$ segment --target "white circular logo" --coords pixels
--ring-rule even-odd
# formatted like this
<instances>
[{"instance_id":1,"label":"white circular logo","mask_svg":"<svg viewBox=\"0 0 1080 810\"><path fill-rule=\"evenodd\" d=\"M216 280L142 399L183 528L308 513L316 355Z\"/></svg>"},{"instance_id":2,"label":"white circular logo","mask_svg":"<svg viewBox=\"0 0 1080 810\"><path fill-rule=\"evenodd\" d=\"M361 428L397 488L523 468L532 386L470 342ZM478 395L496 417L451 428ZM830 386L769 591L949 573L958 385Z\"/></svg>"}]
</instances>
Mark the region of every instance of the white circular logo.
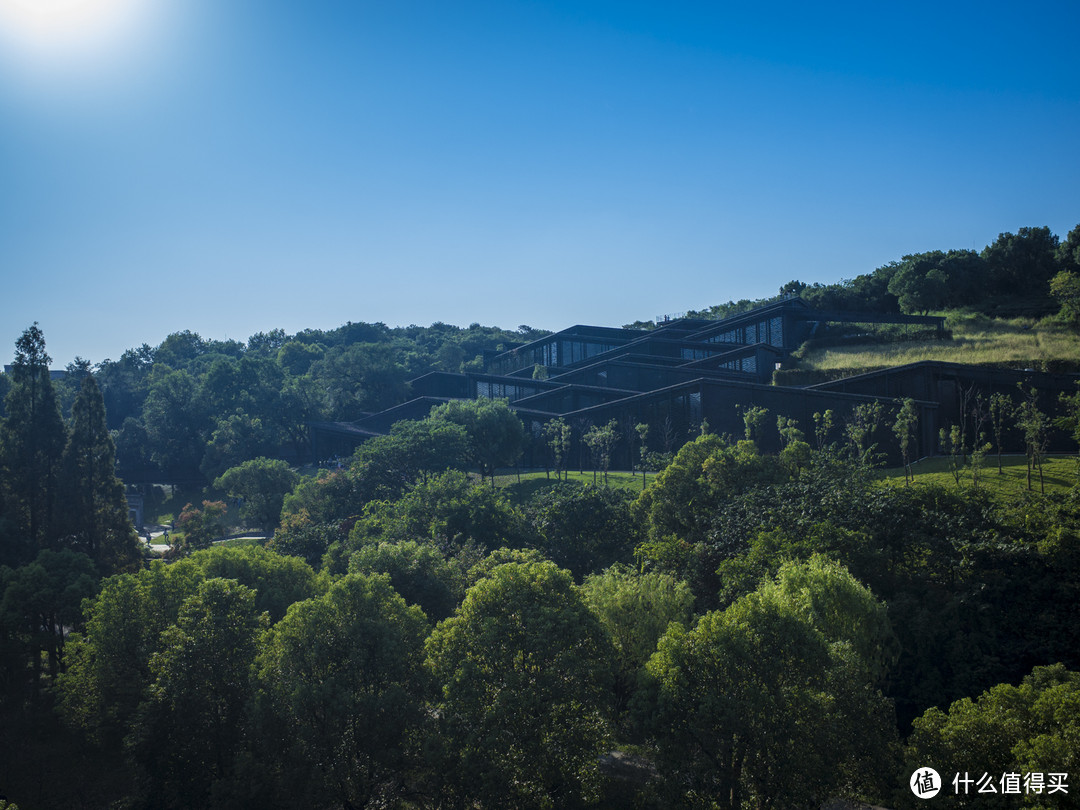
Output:
<instances>
[{"instance_id":1,"label":"white circular logo","mask_svg":"<svg viewBox=\"0 0 1080 810\"><path fill-rule=\"evenodd\" d=\"M909 780L909 784L914 795L921 799L928 799L937 795L942 788L942 784L940 776L934 769L927 767L921 767L914 772Z\"/></svg>"}]
</instances>

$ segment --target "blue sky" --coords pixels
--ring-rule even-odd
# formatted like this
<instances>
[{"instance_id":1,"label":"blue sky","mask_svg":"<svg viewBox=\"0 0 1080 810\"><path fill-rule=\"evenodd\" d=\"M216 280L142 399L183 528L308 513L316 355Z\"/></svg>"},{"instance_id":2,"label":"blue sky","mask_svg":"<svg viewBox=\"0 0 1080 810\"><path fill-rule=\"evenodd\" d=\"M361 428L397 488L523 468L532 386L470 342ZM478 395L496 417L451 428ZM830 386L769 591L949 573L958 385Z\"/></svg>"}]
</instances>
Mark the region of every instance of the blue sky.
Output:
<instances>
[{"instance_id":1,"label":"blue sky","mask_svg":"<svg viewBox=\"0 0 1080 810\"><path fill-rule=\"evenodd\" d=\"M96 46L63 41L22 54L17 24L0 33L0 347L5 363L21 330L38 320L57 367L80 355L96 362L182 329L234 340L268 329L333 328L349 320L402 325L437 321L560 328L580 322L614 325L739 298L767 296L789 279L830 282L867 272L910 251L984 247L1001 232L1045 224L1061 237L1080 222L1080 55L1074 43L1080 12L1077 3L806 3L446 2L122 0L160 10Z\"/></svg>"}]
</instances>

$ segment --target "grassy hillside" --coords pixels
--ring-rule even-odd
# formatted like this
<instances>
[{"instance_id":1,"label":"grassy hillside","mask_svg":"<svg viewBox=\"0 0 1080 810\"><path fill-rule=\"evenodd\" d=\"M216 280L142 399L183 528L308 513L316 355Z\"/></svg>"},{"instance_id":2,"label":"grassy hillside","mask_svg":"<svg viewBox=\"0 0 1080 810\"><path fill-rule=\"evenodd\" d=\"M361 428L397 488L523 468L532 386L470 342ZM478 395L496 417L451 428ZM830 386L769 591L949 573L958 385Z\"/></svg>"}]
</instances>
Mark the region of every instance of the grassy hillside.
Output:
<instances>
[{"instance_id":1,"label":"grassy hillside","mask_svg":"<svg viewBox=\"0 0 1080 810\"><path fill-rule=\"evenodd\" d=\"M979 486L1002 498L1015 498L1027 490L1027 469L1025 455L1005 455L1002 460L1002 474L999 475L996 456L991 455L986 458L979 475ZM1043 461L1043 477L1047 493L1067 491L1079 482L1080 465L1075 454L1050 456ZM913 465L916 482L951 487L958 486L951 469L949 457L936 457L922 460ZM885 480L890 484L904 485L904 468L893 468L884 471ZM959 486L967 489L972 486L971 470L962 470ZM1032 472L1032 490L1037 493L1041 489L1037 471Z\"/></svg>"},{"instance_id":2,"label":"grassy hillside","mask_svg":"<svg viewBox=\"0 0 1080 810\"><path fill-rule=\"evenodd\" d=\"M945 312L948 337L942 340L931 337L925 333L906 333L902 330L885 331L868 329L860 334L809 342L797 353L791 371L780 372L778 382L799 384L800 378L840 376L927 360L1055 371L1074 371L1080 369L1080 338L1075 329L1049 318L1040 320L1025 318L993 319L981 314Z\"/></svg>"}]
</instances>

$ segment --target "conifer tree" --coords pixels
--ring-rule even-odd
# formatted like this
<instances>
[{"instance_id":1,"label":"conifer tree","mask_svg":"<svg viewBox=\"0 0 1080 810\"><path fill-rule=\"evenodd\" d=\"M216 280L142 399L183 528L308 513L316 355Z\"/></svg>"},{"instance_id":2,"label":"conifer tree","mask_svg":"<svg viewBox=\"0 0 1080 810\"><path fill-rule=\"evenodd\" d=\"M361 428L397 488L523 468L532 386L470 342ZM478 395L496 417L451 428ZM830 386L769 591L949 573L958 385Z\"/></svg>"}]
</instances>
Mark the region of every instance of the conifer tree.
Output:
<instances>
[{"instance_id":1,"label":"conifer tree","mask_svg":"<svg viewBox=\"0 0 1080 810\"><path fill-rule=\"evenodd\" d=\"M100 389L92 376L86 376L73 404L71 431L63 456L62 496L57 509L57 524L65 539L77 550L85 552L107 573L126 568L138 559L138 552L127 510L123 485L115 473L115 447L107 427L104 401Z\"/></svg>"},{"instance_id":2,"label":"conifer tree","mask_svg":"<svg viewBox=\"0 0 1080 810\"><path fill-rule=\"evenodd\" d=\"M39 550L57 545L52 517L56 504L60 464L67 436L49 373L50 356L46 353L43 334L36 322L18 338L13 368L13 383L5 401L7 416L0 431L0 468L5 504L6 531L1 534L0 561L16 565L34 558Z\"/></svg>"}]
</instances>

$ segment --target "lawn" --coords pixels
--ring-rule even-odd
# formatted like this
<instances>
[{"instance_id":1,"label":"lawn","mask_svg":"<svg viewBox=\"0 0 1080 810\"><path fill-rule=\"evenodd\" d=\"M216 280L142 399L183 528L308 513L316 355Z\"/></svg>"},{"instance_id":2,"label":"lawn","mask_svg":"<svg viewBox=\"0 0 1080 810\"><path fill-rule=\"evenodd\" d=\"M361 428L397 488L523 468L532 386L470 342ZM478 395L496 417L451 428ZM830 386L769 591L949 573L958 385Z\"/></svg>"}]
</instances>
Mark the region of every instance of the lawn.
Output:
<instances>
[{"instance_id":1,"label":"lawn","mask_svg":"<svg viewBox=\"0 0 1080 810\"><path fill-rule=\"evenodd\" d=\"M520 483L516 474L495 475L495 485L503 489L514 503L522 503L528 500L538 492L559 483L552 472L550 479L544 471L521 472ZM629 472L608 472L608 486L627 490L635 494L642 490L642 478L640 473L632 476ZM569 483L580 485L592 485L594 481L594 473L590 471L583 473L571 470L567 475ZM604 475L596 472L596 484L603 485ZM647 479L648 484L654 480L655 474L649 473Z\"/></svg>"},{"instance_id":2,"label":"lawn","mask_svg":"<svg viewBox=\"0 0 1080 810\"><path fill-rule=\"evenodd\" d=\"M1002 474L998 474L997 458L993 455L988 455L979 473L979 487L984 487L998 497L1013 498L1027 491L1027 468L1025 455L1005 455L1002 459ZM1043 460L1043 476L1047 493L1067 491L1079 482L1077 455L1054 455ZM916 482L952 487L957 486L948 457L933 457L913 464ZM904 468L892 468L883 471L885 480L892 484L904 485ZM961 473L960 486L967 488L972 487L972 474L970 469L963 469ZM1032 472L1031 487L1034 492L1041 491L1038 470Z\"/></svg>"}]
</instances>

